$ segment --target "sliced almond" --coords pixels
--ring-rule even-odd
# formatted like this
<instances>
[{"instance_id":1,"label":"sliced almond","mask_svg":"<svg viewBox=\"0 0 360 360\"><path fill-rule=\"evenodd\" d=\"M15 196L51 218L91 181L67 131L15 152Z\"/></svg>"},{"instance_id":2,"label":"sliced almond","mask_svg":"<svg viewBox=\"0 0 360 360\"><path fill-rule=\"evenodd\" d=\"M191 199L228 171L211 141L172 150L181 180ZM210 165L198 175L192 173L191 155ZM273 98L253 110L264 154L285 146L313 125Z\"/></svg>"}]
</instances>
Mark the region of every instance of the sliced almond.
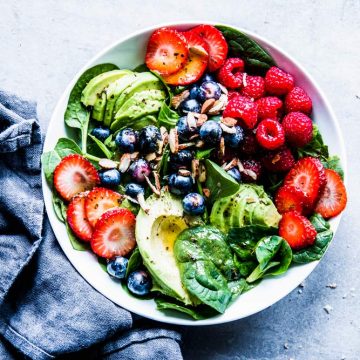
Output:
<instances>
[{"instance_id":1,"label":"sliced almond","mask_svg":"<svg viewBox=\"0 0 360 360\"><path fill-rule=\"evenodd\" d=\"M195 146L195 142L190 142L186 143L180 144L178 146L178 150L183 150L190 147Z\"/></svg>"},{"instance_id":2,"label":"sliced almond","mask_svg":"<svg viewBox=\"0 0 360 360\"><path fill-rule=\"evenodd\" d=\"M252 178L252 179L256 181L257 179L257 175L253 170L249 169L244 169L242 172L242 173L247 175Z\"/></svg>"},{"instance_id":3,"label":"sliced almond","mask_svg":"<svg viewBox=\"0 0 360 360\"><path fill-rule=\"evenodd\" d=\"M131 154L127 153L126 153L124 154L123 154L120 160L119 166L118 168L120 172L125 173L128 169L131 163Z\"/></svg>"},{"instance_id":4,"label":"sliced almond","mask_svg":"<svg viewBox=\"0 0 360 360\"><path fill-rule=\"evenodd\" d=\"M227 95L228 93L228 91L226 87L219 83L218 84L218 85L220 88L222 92L223 93Z\"/></svg>"},{"instance_id":5,"label":"sliced almond","mask_svg":"<svg viewBox=\"0 0 360 360\"><path fill-rule=\"evenodd\" d=\"M196 128L197 126L196 119L194 115L194 113L190 112L187 115L187 123L189 128L192 129Z\"/></svg>"},{"instance_id":6,"label":"sliced almond","mask_svg":"<svg viewBox=\"0 0 360 360\"><path fill-rule=\"evenodd\" d=\"M108 159L101 159L99 162L99 166L104 169L113 169L117 168L118 164L118 163L112 160Z\"/></svg>"},{"instance_id":7,"label":"sliced almond","mask_svg":"<svg viewBox=\"0 0 360 360\"><path fill-rule=\"evenodd\" d=\"M197 119L196 123L197 127L199 127L203 125L208 119L208 116L205 114L200 114L200 115Z\"/></svg>"},{"instance_id":8,"label":"sliced almond","mask_svg":"<svg viewBox=\"0 0 360 360\"><path fill-rule=\"evenodd\" d=\"M210 115L218 115L220 113L222 106L223 108L223 104L220 100L216 100L213 105L209 110L208 108L207 114Z\"/></svg>"},{"instance_id":9,"label":"sliced almond","mask_svg":"<svg viewBox=\"0 0 360 360\"><path fill-rule=\"evenodd\" d=\"M280 154L276 154L272 160L271 162L274 164L278 162L281 158Z\"/></svg>"},{"instance_id":10,"label":"sliced almond","mask_svg":"<svg viewBox=\"0 0 360 360\"><path fill-rule=\"evenodd\" d=\"M202 148L205 144L206 143L202 140L198 140L197 142L196 140L195 147L198 148Z\"/></svg>"},{"instance_id":11,"label":"sliced almond","mask_svg":"<svg viewBox=\"0 0 360 360\"><path fill-rule=\"evenodd\" d=\"M200 135L199 134L195 134L191 136L190 135L189 140L193 140L199 138Z\"/></svg>"},{"instance_id":12,"label":"sliced almond","mask_svg":"<svg viewBox=\"0 0 360 360\"><path fill-rule=\"evenodd\" d=\"M155 194L158 196L160 196L160 190L157 189L151 182L149 178L149 177L144 174L145 179L148 184L150 188L153 192Z\"/></svg>"},{"instance_id":13,"label":"sliced almond","mask_svg":"<svg viewBox=\"0 0 360 360\"><path fill-rule=\"evenodd\" d=\"M144 197L144 195L145 194L139 193L137 197L137 200L142 210L147 214L149 213L150 209L147 205Z\"/></svg>"},{"instance_id":14,"label":"sliced almond","mask_svg":"<svg viewBox=\"0 0 360 360\"><path fill-rule=\"evenodd\" d=\"M243 165L241 161L239 159L237 165L240 172L244 172L244 170L245 170Z\"/></svg>"},{"instance_id":15,"label":"sliced almond","mask_svg":"<svg viewBox=\"0 0 360 360\"><path fill-rule=\"evenodd\" d=\"M160 130L161 136L164 144L165 146L168 142L168 137L169 135L167 130L163 125L161 128L160 126Z\"/></svg>"},{"instance_id":16,"label":"sliced almond","mask_svg":"<svg viewBox=\"0 0 360 360\"><path fill-rule=\"evenodd\" d=\"M162 155L160 155L155 158L155 162L160 162L162 159Z\"/></svg>"},{"instance_id":17,"label":"sliced almond","mask_svg":"<svg viewBox=\"0 0 360 360\"><path fill-rule=\"evenodd\" d=\"M178 138L177 130L176 128L172 128L170 131L169 136L169 143L170 149L172 153L177 153L179 149L179 145Z\"/></svg>"},{"instance_id":18,"label":"sliced almond","mask_svg":"<svg viewBox=\"0 0 360 360\"><path fill-rule=\"evenodd\" d=\"M154 151L153 153L150 153L145 156L145 159L149 162L150 162L156 159L157 155Z\"/></svg>"},{"instance_id":19,"label":"sliced almond","mask_svg":"<svg viewBox=\"0 0 360 360\"><path fill-rule=\"evenodd\" d=\"M156 153L157 154L159 155L162 154L164 147L164 142L165 141L161 140L157 142L158 144L158 149Z\"/></svg>"},{"instance_id":20,"label":"sliced almond","mask_svg":"<svg viewBox=\"0 0 360 360\"><path fill-rule=\"evenodd\" d=\"M238 160L237 158L233 158L227 165L226 163L224 167L223 165L223 167L225 171L229 170L234 167L238 165Z\"/></svg>"},{"instance_id":21,"label":"sliced almond","mask_svg":"<svg viewBox=\"0 0 360 360\"><path fill-rule=\"evenodd\" d=\"M225 142L224 137L221 137L220 141L219 150L219 156L221 160L224 157L225 153Z\"/></svg>"},{"instance_id":22,"label":"sliced almond","mask_svg":"<svg viewBox=\"0 0 360 360\"><path fill-rule=\"evenodd\" d=\"M235 126L237 124L237 120L233 118L229 117L226 117L221 119L221 123L222 123L230 127Z\"/></svg>"},{"instance_id":23,"label":"sliced almond","mask_svg":"<svg viewBox=\"0 0 360 360\"><path fill-rule=\"evenodd\" d=\"M139 156L139 152L135 152L130 154L130 159L132 160L136 160Z\"/></svg>"},{"instance_id":24,"label":"sliced almond","mask_svg":"<svg viewBox=\"0 0 360 360\"><path fill-rule=\"evenodd\" d=\"M178 172L178 174L182 176L187 177L191 176L191 172L189 170L185 169L179 169Z\"/></svg>"},{"instance_id":25,"label":"sliced almond","mask_svg":"<svg viewBox=\"0 0 360 360\"><path fill-rule=\"evenodd\" d=\"M220 127L222 128L223 132L230 134L234 134L236 133L236 129L233 125L233 127L230 127L221 122L220 123Z\"/></svg>"},{"instance_id":26,"label":"sliced almond","mask_svg":"<svg viewBox=\"0 0 360 360\"><path fill-rule=\"evenodd\" d=\"M202 190L205 197L208 198L210 197L211 193L209 189L207 188L203 188Z\"/></svg>"},{"instance_id":27,"label":"sliced almond","mask_svg":"<svg viewBox=\"0 0 360 360\"><path fill-rule=\"evenodd\" d=\"M199 176L198 178L201 183L204 183L206 180L206 169L203 163L200 163L199 168Z\"/></svg>"},{"instance_id":28,"label":"sliced almond","mask_svg":"<svg viewBox=\"0 0 360 360\"><path fill-rule=\"evenodd\" d=\"M194 179L198 177L199 175L199 163L200 163L198 159L193 159L191 163L192 175Z\"/></svg>"},{"instance_id":29,"label":"sliced almond","mask_svg":"<svg viewBox=\"0 0 360 360\"><path fill-rule=\"evenodd\" d=\"M193 45L195 46L191 46L189 49L192 53L202 56L206 56L207 58L208 54L208 53L202 46L198 45Z\"/></svg>"},{"instance_id":30,"label":"sliced almond","mask_svg":"<svg viewBox=\"0 0 360 360\"><path fill-rule=\"evenodd\" d=\"M133 203L138 204L139 204L138 200L135 199L127 195L123 195L123 197Z\"/></svg>"},{"instance_id":31,"label":"sliced almond","mask_svg":"<svg viewBox=\"0 0 360 360\"><path fill-rule=\"evenodd\" d=\"M160 192L161 188L160 179L159 173L157 171L153 171L153 174L155 182L156 189Z\"/></svg>"},{"instance_id":32,"label":"sliced almond","mask_svg":"<svg viewBox=\"0 0 360 360\"><path fill-rule=\"evenodd\" d=\"M215 103L216 100L214 99L209 99L205 101L202 106L201 111L202 114L207 113L208 113L208 111L212 108Z\"/></svg>"},{"instance_id":33,"label":"sliced almond","mask_svg":"<svg viewBox=\"0 0 360 360\"><path fill-rule=\"evenodd\" d=\"M188 98L190 94L189 90L186 90L181 93L172 97L171 101L171 105L177 110L181 103L182 102Z\"/></svg>"},{"instance_id":34,"label":"sliced almond","mask_svg":"<svg viewBox=\"0 0 360 360\"><path fill-rule=\"evenodd\" d=\"M224 94L222 94L219 99L219 101L223 103L223 105L221 109L222 110L224 110L226 107L228 103L228 96Z\"/></svg>"}]
</instances>

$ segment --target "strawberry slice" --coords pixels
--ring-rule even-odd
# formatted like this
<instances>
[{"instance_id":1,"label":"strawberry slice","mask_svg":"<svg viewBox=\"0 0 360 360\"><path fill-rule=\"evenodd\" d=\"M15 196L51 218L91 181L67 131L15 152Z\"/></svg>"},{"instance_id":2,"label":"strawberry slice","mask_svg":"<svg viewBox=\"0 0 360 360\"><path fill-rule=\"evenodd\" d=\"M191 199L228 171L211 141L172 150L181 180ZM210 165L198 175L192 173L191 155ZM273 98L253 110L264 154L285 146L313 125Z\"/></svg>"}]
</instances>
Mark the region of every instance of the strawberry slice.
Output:
<instances>
[{"instance_id":1,"label":"strawberry slice","mask_svg":"<svg viewBox=\"0 0 360 360\"><path fill-rule=\"evenodd\" d=\"M125 256L136 246L135 233L135 216L130 210L121 208L115 208L107 211L101 216L96 225L91 241L91 246L94 253L101 257L107 258L111 258L115 256Z\"/></svg>"},{"instance_id":2,"label":"strawberry slice","mask_svg":"<svg viewBox=\"0 0 360 360\"><path fill-rule=\"evenodd\" d=\"M304 200L304 194L298 188L291 186L283 186L279 188L275 197L275 204L277 209L280 214L290 211L296 211L301 214L303 212Z\"/></svg>"},{"instance_id":3,"label":"strawberry slice","mask_svg":"<svg viewBox=\"0 0 360 360\"><path fill-rule=\"evenodd\" d=\"M62 198L68 201L75 195L84 191L90 190L98 184L100 183L100 179L96 169L91 163L82 156L78 154L72 154L63 158L54 171L54 184L55 188Z\"/></svg>"},{"instance_id":4,"label":"strawberry slice","mask_svg":"<svg viewBox=\"0 0 360 360\"><path fill-rule=\"evenodd\" d=\"M85 202L85 210L86 216L91 226L95 227L98 220L107 210L118 207L121 203L123 199L122 195L112 190L105 188L98 187L94 189L88 193Z\"/></svg>"},{"instance_id":5,"label":"strawberry slice","mask_svg":"<svg viewBox=\"0 0 360 360\"><path fill-rule=\"evenodd\" d=\"M315 211L321 215L326 219L333 217L337 215L344 210L347 203L347 194L345 186L340 176L336 171L329 169L325 169L325 173L326 183L325 187L320 196L320 198L316 206Z\"/></svg>"},{"instance_id":6,"label":"strawberry slice","mask_svg":"<svg viewBox=\"0 0 360 360\"><path fill-rule=\"evenodd\" d=\"M67 221L70 227L76 236L80 239L84 241L89 242L92 237L93 231L92 227L86 217L85 212L85 200L88 192L83 192L73 197L70 202L67 211Z\"/></svg>"},{"instance_id":7,"label":"strawberry slice","mask_svg":"<svg viewBox=\"0 0 360 360\"><path fill-rule=\"evenodd\" d=\"M317 232L314 227L308 219L295 211L290 211L285 213L280 221L279 226L279 235L285 239L289 244L292 249L297 250L313 245L316 239Z\"/></svg>"},{"instance_id":8,"label":"strawberry slice","mask_svg":"<svg viewBox=\"0 0 360 360\"><path fill-rule=\"evenodd\" d=\"M181 69L186 62L188 57L188 45L183 34L174 29L166 28L160 28L153 32L148 42L145 60L146 64L149 69L157 72L164 76L174 73Z\"/></svg>"},{"instance_id":9,"label":"strawberry slice","mask_svg":"<svg viewBox=\"0 0 360 360\"><path fill-rule=\"evenodd\" d=\"M209 53L209 47L207 43L197 34L195 32L189 31L184 31L183 34L187 41L189 48L196 47L201 48L207 53Z\"/></svg>"},{"instance_id":10,"label":"strawberry slice","mask_svg":"<svg viewBox=\"0 0 360 360\"><path fill-rule=\"evenodd\" d=\"M220 31L211 25L200 25L190 30L190 31L198 35L207 43L209 51L209 63L208 68L210 72L218 70L224 63L226 59L228 51L228 46L226 41L224 37Z\"/></svg>"},{"instance_id":11,"label":"strawberry slice","mask_svg":"<svg viewBox=\"0 0 360 360\"><path fill-rule=\"evenodd\" d=\"M208 55L206 51L201 47L191 47L189 53L188 61L185 63L184 67L177 72L173 74L167 76L163 76L163 80L168 84L173 85L187 85L195 82L199 80L205 71L208 63Z\"/></svg>"},{"instance_id":12,"label":"strawberry slice","mask_svg":"<svg viewBox=\"0 0 360 360\"><path fill-rule=\"evenodd\" d=\"M313 208L319 196L322 189L322 185L324 182L324 171L323 167L320 162L316 159L312 157L306 157L299 160L289 172L286 176L284 181L284 185L295 187L302 191L305 196L305 199L307 199L305 206L309 209Z\"/></svg>"}]
</instances>

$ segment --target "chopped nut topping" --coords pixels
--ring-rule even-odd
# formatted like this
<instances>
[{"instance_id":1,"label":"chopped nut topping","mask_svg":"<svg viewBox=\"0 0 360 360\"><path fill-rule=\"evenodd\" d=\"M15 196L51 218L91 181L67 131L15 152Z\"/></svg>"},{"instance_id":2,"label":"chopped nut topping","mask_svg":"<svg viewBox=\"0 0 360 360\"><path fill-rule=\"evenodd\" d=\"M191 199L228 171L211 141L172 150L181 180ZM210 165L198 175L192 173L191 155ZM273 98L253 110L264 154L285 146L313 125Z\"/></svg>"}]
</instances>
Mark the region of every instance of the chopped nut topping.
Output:
<instances>
[{"instance_id":1,"label":"chopped nut topping","mask_svg":"<svg viewBox=\"0 0 360 360\"><path fill-rule=\"evenodd\" d=\"M176 128L172 128L170 131L169 136L169 143L170 149L172 153L177 153L179 149L179 144L177 130Z\"/></svg>"},{"instance_id":2,"label":"chopped nut topping","mask_svg":"<svg viewBox=\"0 0 360 360\"><path fill-rule=\"evenodd\" d=\"M156 159L157 155L154 151L153 153L150 153L145 156L145 158L148 162L152 161Z\"/></svg>"},{"instance_id":3,"label":"chopped nut topping","mask_svg":"<svg viewBox=\"0 0 360 360\"><path fill-rule=\"evenodd\" d=\"M179 144L178 146L178 150L182 150L195 145L195 142L189 142L187 143Z\"/></svg>"},{"instance_id":4,"label":"chopped nut topping","mask_svg":"<svg viewBox=\"0 0 360 360\"><path fill-rule=\"evenodd\" d=\"M203 193L205 197L209 198L211 194L210 190L207 188L203 188L202 191L203 189Z\"/></svg>"},{"instance_id":5,"label":"chopped nut topping","mask_svg":"<svg viewBox=\"0 0 360 360\"><path fill-rule=\"evenodd\" d=\"M230 127L235 126L237 124L237 120L233 118L229 117L226 117L221 119L221 123L222 123Z\"/></svg>"},{"instance_id":6,"label":"chopped nut topping","mask_svg":"<svg viewBox=\"0 0 360 360\"><path fill-rule=\"evenodd\" d=\"M223 94L228 95L228 91L226 87L219 83L218 84Z\"/></svg>"},{"instance_id":7,"label":"chopped nut topping","mask_svg":"<svg viewBox=\"0 0 360 360\"><path fill-rule=\"evenodd\" d=\"M120 172L125 173L128 169L131 163L131 154L127 153L126 153L124 154L123 154L120 160L119 166L118 168Z\"/></svg>"},{"instance_id":8,"label":"chopped nut topping","mask_svg":"<svg viewBox=\"0 0 360 360\"><path fill-rule=\"evenodd\" d=\"M113 169L117 168L118 164L118 163L112 160L108 159L101 159L99 162L99 166L104 169Z\"/></svg>"},{"instance_id":9,"label":"chopped nut topping","mask_svg":"<svg viewBox=\"0 0 360 360\"><path fill-rule=\"evenodd\" d=\"M234 134L236 133L236 129L233 125L233 127L230 127L221 122L220 125L220 126L225 133Z\"/></svg>"},{"instance_id":10,"label":"chopped nut topping","mask_svg":"<svg viewBox=\"0 0 360 360\"><path fill-rule=\"evenodd\" d=\"M192 175L194 179L198 177L199 175L199 163L200 163L198 159L193 159L191 163Z\"/></svg>"},{"instance_id":11,"label":"chopped nut topping","mask_svg":"<svg viewBox=\"0 0 360 360\"><path fill-rule=\"evenodd\" d=\"M196 128L197 126L196 119L194 115L194 113L190 112L187 115L187 123L189 128Z\"/></svg>"},{"instance_id":12,"label":"chopped nut topping","mask_svg":"<svg viewBox=\"0 0 360 360\"><path fill-rule=\"evenodd\" d=\"M149 177L144 174L145 179L148 184L150 188L153 192L154 193L158 196L160 196L160 190L157 189L151 182L149 178Z\"/></svg>"},{"instance_id":13,"label":"chopped nut topping","mask_svg":"<svg viewBox=\"0 0 360 360\"><path fill-rule=\"evenodd\" d=\"M203 163L201 162L200 161L199 170L199 175L198 180L199 178L200 183L204 183L206 180L206 169Z\"/></svg>"},{"instance_id":14,"label":"chopped nut topping","mask_svg":"<svg viewBox=\"0 0 360 360\"><path fill-rule=\"evenodd\" d=\"M185 169L179 169L178 172L178 174L182 176L187 177L191 176L191 172L189 170Z\"/></svg>"},{"instance_id":15,"label":"chopped nut topping","mask_svg":"<svg viewBox=\"0 0 360 360\"><path fill-rule=\"evenodd\" d=\"M209 99L205 101L202 106L201 111L202 114L206 113L212 108L215 103L216 100L214 99Z\"/></svg>"},{"instance_id":16,"label":"chopped nut topping","mask_svg":"<svg viewBox=\"0 0 360 360\"><path fill-rule=\"evenodd\" d=\"M182 102L188 98L190 94L189 90L186 90L181 93L177 95L173 96L173 98L171 100L171 105L177 110L181 103Z\"/></svg>"}]
</instances>

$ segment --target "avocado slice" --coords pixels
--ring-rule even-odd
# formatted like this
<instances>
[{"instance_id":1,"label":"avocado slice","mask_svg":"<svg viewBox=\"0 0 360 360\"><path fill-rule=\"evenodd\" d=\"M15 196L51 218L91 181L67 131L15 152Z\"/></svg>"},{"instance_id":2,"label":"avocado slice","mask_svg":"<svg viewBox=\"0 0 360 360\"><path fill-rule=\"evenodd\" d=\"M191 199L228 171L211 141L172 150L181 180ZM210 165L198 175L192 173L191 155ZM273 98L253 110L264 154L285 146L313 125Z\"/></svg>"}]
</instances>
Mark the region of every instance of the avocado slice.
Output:
<instances>
[{"instance_id":1,"label":"avocado slice","mask_svg":"<svg viewBox=\"0 0 360 360\"><path fill-rule=\"evenodd\" d=\"M97 99L102 96L100 95L109 84L118 79L130 73L130 70L112 70L98 75L91 79L85 87L82 92L81 98L81 102L86 106L94 106Z\"/></svg>"},{"instance_id":2,"label":"avocado slice","mask_svg":"<svg viewBox=\"0 0 360 360\"><path fill-rule=\"evenodd\" d=\"M137 215L135 232L137 244L144 263L153 278L156 285L156 290L160 291L166 295L174 297L186 304L194 304L195 300L188 293L183 286L181 281L180 272L174 254L174 244L177 237L182 231L190 226L189 219L184 215L181 200L177 198L168 192L162 192L160 196L151 195L146 201L146 205L150 209L147 215L142 209Z\"/></svg>"},{"instance_id":3,"label":"avocado slice","mask_svg":"<svg viewBox=\"0 0 360 360\"><path fill-rule=\"evenodd\" d=\"M123 104L135 94L135 93L152 89L163 89L164 87L160 80L156 76L149 72L145 72L143 73L135 73L137 79L128 87L123 91L117 99L114 109L114 114L118 113L119 110Z\"/></svg>"},{"instance_id":4,"label":"avocado slice","mask_svg":"<svg viewBox=\"0 0 360 360\"><path fill-rule=\"evenodd\" d=\"M92 113L92 117L94 120L101 121L102 123L104 116L105 110L107 101L105 92L101 92L101 97L98 97L93 107Z\"/></svg>"},{"instance_id":5,"label":"avocado slice","mask_svg":"<svg viewBox=\"0 0 360 360\"><path fill-rule=\"evenodd\" d=\"M104 119L104 125L109 127L113 119L114 111L114 107L117 100L121 93L137 79L137 75L134 73L130 73L111 83L106 90L106 94L107 100Z\"/></svg>"}]
</instances>

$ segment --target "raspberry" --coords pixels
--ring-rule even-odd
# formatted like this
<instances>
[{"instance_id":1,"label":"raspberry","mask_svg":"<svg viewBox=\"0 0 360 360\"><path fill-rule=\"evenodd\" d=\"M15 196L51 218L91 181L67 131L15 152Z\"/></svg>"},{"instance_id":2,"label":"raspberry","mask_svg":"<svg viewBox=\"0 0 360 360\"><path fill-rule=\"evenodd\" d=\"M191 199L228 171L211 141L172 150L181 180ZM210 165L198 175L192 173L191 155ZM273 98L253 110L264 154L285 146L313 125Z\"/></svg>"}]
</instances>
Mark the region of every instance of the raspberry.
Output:
<instances>
[{"instance_id":1,"label":"raspberry","mask_svg":"<svg viewBox=\"0 0 360 360\"><path fill-rule=\"evenodd\" d=\"M223 85L228 88L233 89L240 88L242 85L242 73L244 69L244 61L239 58L228 58L220 69L217 76L218 81Z\"/></svg>"},{"instance_id":2,"label":"raspberry","mask_svg":"<svg viewBox=\"0 0 360 360\"><path fill-rule=\"evenodd\" d=\"M260 148L256 140L255 134L252 132L247 132L241 145L240 146L240 152L245 154L248 155L254 155L260 151Z\"/></svg>"},{"instance_id":3,"label":"raspberry","mask_svg":"<svg viewBox=\"0 0 360 360\"><path fill-rule=\"evenodd\" d=\"M248 96L254 99L257 99L263 96L264 96L265 90L265 83L264 79L260 76L251 76L244 73L243 76L243 87L241 91L241 95Z\"/></svg>"},{"instance_id":4,"label":"raspberry","mask_svg":"<svg viewBox=\"0 0 360 360\"><path fill-rule=\"evenodd\" d=\"M228 91L228 101L229 101L236 97L240 96L242 95L238 92L233 90L229 90L231 91Z\"/></svg>"},{"instance_id":5,"label":"raspberry","mask_svg":"<svg viewBox=\"0 0 360 360\"><path fill-rule=\"evenodd\" d=\"M292 112L302 112L306 114L310 114L312 110L312 101L310 97L308 95L302 88L298 87L294 87L286 96L285 101L285 109L287 113Z\"/></svg>"},{"instance_id":6,"label":"raspberry","mask_svg":"<svg viewBox=\"0 0 360 360\"><path fill-rule=\"evenodd\" d=\"M309 117L304 114L300 112L291 112L285 116L282 122L283 127L285 132L286 141L291 145L297 147L302 147L309 143L312 139L313 133L313 126L312 121Z\"/></svg>"},{"instance_id":7,"label":"raspberry","mask_svg":"<svg viewBox=\"0 0 360 360\"><path fill-rule=\"evenodd\" d=\"M250 183L257 182L260 178L262 174L262 166L260 162L256 160L252 159L248 159L250 160L242 160L241 162L243 166L244 170L242 171L241 172L241 178L243 182Z\"/></svg>"},{"instance_id":8,"label":"raspberry","mask_svg":"<svg viewBox=\"0 0 360 360\"><path fill-rule=\"evenodd\" d=\"M286 172L290 170L295 164L295 160L289 148L285 146L277 150L273 151L266 154L262 159L263 166L270 172Z\"/></svg>"},{"instance_id":9,"label":"raspberry","mask_svg":"<svg viewBox=\"0 0 360 360\"><path fill-rule=\"evenodd\" d=\"M276 119L280 117L283 104L281 100L276 97L270 96L268 97L264 97L259 99L255 101L258 106L258 116L259 120L266 119L264 118L269 118Z\"/></svg>"},{"instance_id":10,"label":"raspberry","mask_svg":"<svg viewBox=\"0 0 360 360\"><path fill-rule=\"evenodd\" d=\"M223 113L223 117L231 117L242 121L243 124L245 124L246 128L250 129L254 128L257 122L258 116L257 105L250 98L242 96L238 96L230 100L225 109Z\"/></svg>"},{"instance_id":11,"label":"raspberry","mask_svg":"<svg viewBox=\"0 0 360 360\"><path fill-rule=\"evenodd\" d=\"M270 119L266 119L261 121L257 128L256 133L256 138L259 144L264 148L268 150L273 150L278 148L285 143L285 136L284 129L278 121Z\"/></svg>"},{"instance_id":12,"label":"raspberry","mask_svg":"<svg viewBox=\"0 0 360 360\"><path fill-rule=\"evenodd\" d=\"M269 94L276 95L282 95L286 94L293 89L294 85L294 79L292 75L284 71L277 67L271 67L267 72L265 78L265 86L266 90Z\"/></svg>"}]
</instances>

